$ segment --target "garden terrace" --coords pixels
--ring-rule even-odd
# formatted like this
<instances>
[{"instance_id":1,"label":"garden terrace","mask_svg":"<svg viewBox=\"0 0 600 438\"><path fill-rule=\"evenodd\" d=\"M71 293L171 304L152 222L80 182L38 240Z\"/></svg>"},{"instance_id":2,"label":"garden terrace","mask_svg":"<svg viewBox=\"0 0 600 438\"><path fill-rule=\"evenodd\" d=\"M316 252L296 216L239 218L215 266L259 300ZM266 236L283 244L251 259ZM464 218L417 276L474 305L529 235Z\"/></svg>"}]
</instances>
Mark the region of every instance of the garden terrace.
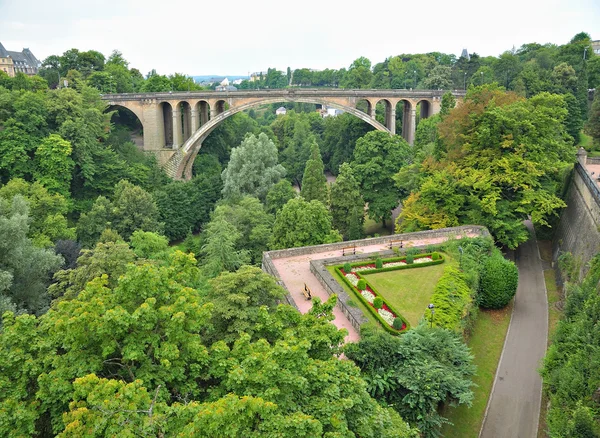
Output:
<instances>
[{"instance_id":1,"label":"garden terrace","mask_svg":"<svg viewBox=\"0 0 600 438\"><path fill-rule=\"evenodd\" d=\"M353 241L264 252L262 266L264 271L274 276L280 285L288 291L285 301L304 313L308 312L312 306L312 301L307 301L303 293L305 283L310 288L312 297L317 297L324 301L333 293L338 294L338 303L334 311L334 324L339 328L346 328L349 333L346 342L358 341L360 326L368 321L361 310L352 305L351 298L330 275L324 263L335 264L351 263L365 258L365 254L379 253L383 257L392 257L395 253L389 250L389 242L401 239L404 243L404 248L419 248L424 250L427 246L440 244L448 240L466 237L490 236L487 229L481 226L463 226L457 227L379 237ZM356 255L343 255L343 247L356 246Z\"/></svg>"}]
</instances>

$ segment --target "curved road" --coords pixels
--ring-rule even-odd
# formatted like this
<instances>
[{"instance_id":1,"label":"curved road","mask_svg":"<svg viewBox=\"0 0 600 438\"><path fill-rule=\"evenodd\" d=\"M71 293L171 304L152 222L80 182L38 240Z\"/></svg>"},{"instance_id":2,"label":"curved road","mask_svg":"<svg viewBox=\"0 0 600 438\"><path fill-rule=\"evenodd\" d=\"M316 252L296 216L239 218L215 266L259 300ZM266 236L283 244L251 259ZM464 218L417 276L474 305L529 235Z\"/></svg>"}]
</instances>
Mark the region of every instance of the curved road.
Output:
<instances>
[{"instance_id":1,"label":"curved road","mask_svg":"<svg viewBox=\"0 0 600 438\"><path fill-rule=\"evenodd\" d=\"M527 242L520 246L516 254L516 260L519 271L519 281L510 324L482 427L479 436L483 438L533 438L537 436L541 399L542 380L538 372L546 351L548 324L548 307L542 265L532 224L528 220L527 225L533 235Z\"/></svg>"}]
</instances>

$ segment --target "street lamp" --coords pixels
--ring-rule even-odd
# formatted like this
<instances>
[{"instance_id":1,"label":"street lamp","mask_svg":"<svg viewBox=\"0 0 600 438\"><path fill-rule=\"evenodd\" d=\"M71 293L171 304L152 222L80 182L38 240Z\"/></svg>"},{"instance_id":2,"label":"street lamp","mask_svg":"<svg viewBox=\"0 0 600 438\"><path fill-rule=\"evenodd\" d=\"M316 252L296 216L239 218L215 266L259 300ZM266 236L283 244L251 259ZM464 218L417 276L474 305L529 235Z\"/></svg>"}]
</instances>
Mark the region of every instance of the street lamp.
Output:
<instances>
[{"instance_id":1,"label":"street lamp","mask_svg":"<svg viewBox=\"0 0 600 438\"><path fill-rule=\"evenodd\" d=\"M414 79L415 77L414 85L414 89L416 89L417 81L417 77L416 73L417 73L415 69L414 72Z\"/></svg>"},{"instance_id":2,"label":"street lamp","mask_svg":"<svg viewBox=\"0 0 600 438\"><path fill-rule=\"evenodd\" d=\"M480 72L481 78L481 84L479 85L483 85L483 71Z\"/></svg>"},{"instance_id":3,"label":"street lamp","mask_svg":"<svg viewBox=\"0 0 600 438\"><path fill-rule=\"evenodd\" d=\"M434 327L433 326L433 322L435 310L433 309L435 308L434 304L430 303L428 306L428 310L429 309L431 313L430 324L430 328Z\"/></svg>"},{"instance_id":4,"label":"street lamp","mask_svg":"<svg viewBox=\"0 0 600 438\"><path fill-rule=\"evenodd\" d=\"M587 47L584 47L584 51L583 60L586 60Z\"/></svg>"},{"instance_id":5,"label":"street lamp","mask_svg":"<svg viewBox=\"0 0 600 438\"><path fill-rule=\"evenodd\" d=\"M463 89L466 90L466 77L467 73L465 70L464 75L464 82Z\"/></svg>"}]
</instances>

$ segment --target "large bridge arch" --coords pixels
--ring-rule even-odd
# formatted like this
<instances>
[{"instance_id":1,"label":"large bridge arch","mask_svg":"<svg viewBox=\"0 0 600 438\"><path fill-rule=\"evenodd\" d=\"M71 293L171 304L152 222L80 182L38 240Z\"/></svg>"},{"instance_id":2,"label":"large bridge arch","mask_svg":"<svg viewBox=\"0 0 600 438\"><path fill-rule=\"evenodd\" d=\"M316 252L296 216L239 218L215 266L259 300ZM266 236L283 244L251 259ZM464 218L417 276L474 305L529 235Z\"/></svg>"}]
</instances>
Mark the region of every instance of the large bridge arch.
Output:
<instances>
[{"instance_id":1,"label":"large bridge arch","mask_svg":"<svg viewBox=\"0 0 600 438\"><path fill-rule=\"evenodd\" d=\"M126 106L118 104L111 104L104 109L104 113L114 113L111 117L111 124L113 123L113 119L116 115L119 121L123 122L121 118L125 119L124 124L130 128L131 132L131 141L135 143L139 147L144 148L144 143L140 133L136 127L132 126L127 123L127 118L135 119L141 129L142 134L144 130L144 124L140 112Z\"/></svg>"},{"instance_id":2,"label":"large bridge arch","mask_svg":"<svg viewBox=\"0 0 600 438\"><path fill-rule=\"evenodd\" d=\"M191 178L192 167L196 156L201 148L202 143L214 129L218 126L225 120L233 115L242 111L267 104L278 103L283 101L307 103L324 105L345 111L368 123L376 129L385 132L392 133L388 128L374 119L364 112L356 108L329 101L325 99L301 97L293 99L284 99L280 98L273 98L261 99L238 106L230 108L220 113L198 129L192 135L183 145L181 149L182 160L178 167L175 175L175 179L187 179Z\"/></svg>"}]
</instances>

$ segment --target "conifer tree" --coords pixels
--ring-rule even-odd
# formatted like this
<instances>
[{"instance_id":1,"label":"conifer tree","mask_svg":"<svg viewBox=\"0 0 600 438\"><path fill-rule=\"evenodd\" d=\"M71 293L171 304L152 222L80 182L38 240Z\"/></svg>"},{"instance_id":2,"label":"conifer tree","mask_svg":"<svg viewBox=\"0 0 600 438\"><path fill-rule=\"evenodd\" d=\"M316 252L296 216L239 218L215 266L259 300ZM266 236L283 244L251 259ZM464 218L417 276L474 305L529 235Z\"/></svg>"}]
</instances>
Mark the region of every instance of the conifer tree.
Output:
<instances>
[{"instance_id":1,"label":"conifer tree","mask_svg":"<svg viewBox=\"0 0 600 438\"><path fill-rule=\"evenodd\" d=\"M364 221L364 209L365 203L360 193L359 186L354 176L351 166L347 163L343 163L340 167L338 176L331 190L331 209L334 228L338 229L347 240L360 239L362 236L362 228Z\"/></svg>"},{"instance_id":2,"label":"conifer tree","mask_svg":"<svg viewBox=\"0 0 600 438\"><path fill-rule=\"evenodd\" d=\"M308 202L315 200L321 201L324 205L328 205L327 186L326 178L324 174L324 167L320 152L319 147L313 137L311 148L311 155L306 164L302 181L301 195Z\"/></svg>"}]
</instances>

